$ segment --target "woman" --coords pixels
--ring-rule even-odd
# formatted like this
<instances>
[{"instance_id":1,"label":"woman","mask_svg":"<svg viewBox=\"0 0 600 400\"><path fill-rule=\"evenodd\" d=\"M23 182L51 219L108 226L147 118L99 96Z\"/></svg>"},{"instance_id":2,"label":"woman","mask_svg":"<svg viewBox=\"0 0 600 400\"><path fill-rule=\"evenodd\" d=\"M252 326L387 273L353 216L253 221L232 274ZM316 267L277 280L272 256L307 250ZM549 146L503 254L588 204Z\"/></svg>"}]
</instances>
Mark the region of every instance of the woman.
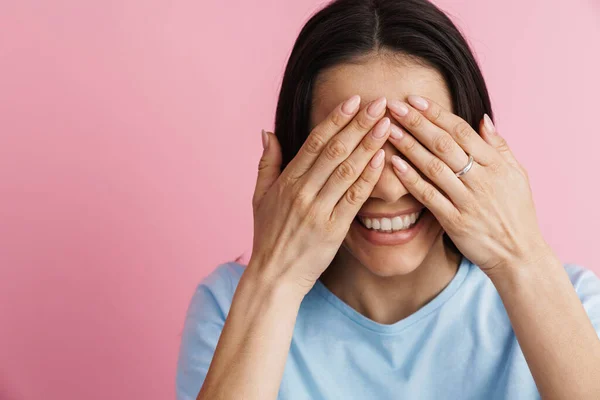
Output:
<instances>
[{"instance_id":1,"label":"woman","mask_svg":"<svg viewBox=\"0 0 600 400\"><path fill-rule=\"evenodd\" d=\"M221 265L200 284L191 302L182 337L177 378L178 399L536 399L600 399L600 281L594 273L578 265L562 265L540 233L526 173L492 123L492 110L483 77L465 40L449 19L427 0L337 0L313 16L301 31L286 67L276 112L275 134L263 132L263 150L253 202L255 231L252 256L246 268L234 262Z\"/></svg>"}]
</instances>

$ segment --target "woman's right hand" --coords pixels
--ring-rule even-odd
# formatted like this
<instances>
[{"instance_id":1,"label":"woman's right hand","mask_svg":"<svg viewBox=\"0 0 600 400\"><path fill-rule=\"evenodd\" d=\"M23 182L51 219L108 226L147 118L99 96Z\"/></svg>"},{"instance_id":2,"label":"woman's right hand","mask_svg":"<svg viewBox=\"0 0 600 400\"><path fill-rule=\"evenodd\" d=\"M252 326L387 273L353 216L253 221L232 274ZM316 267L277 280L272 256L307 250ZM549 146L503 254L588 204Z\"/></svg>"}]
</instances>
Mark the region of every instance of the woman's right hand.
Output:
<instances>
[{"instance_id":1,"label":"woman's right hand","mask_svg":"<svg viewBox=\"0 0 600 400\"><path fill-rule=\"evenodd\" d=\"M385 117L386 103L385 97L376 100L359 110L360 96L354 96L338 106L320 123L313 129L298 153L280 174L281 150L275 134L263 132L263 145L265 149L259 164L258 176L253 200L254 230L253 248L247 271L268 279L282 280L303 296L307 293L331 262L342 243L354 218L371 193L382 172L385 154L381 148L387 140L390 130L390 119Z\"/></svg>"}]
</instances>

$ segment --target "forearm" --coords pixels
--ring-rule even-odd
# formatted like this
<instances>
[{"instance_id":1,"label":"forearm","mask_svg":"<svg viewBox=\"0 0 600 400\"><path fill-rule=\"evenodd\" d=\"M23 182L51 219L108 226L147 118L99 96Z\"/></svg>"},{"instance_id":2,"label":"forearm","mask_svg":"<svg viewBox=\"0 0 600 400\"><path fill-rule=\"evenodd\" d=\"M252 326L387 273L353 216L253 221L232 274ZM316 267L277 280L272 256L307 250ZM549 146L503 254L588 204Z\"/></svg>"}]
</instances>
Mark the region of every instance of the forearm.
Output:
<instances>
[{"instance_id":1,"label":"forearm","mask_svg":"<svg viewBox=\"0 0 600 400\"><path fill-rule=\"evenodd\" d=\"M198 399L259 399L263 400L276 399L283 373L300 304L303 298L287 289L281 284L250 273L247 269L243 274L233 298L231 307Z\"/></svg>"},{"instance_id":2,"label":"forearm","mask_svg":"<svg viewBox=\"0 0 600 400\"><path fill-rule=\"evenodd\" d=\"M527 265L510 265L500 273L489 276L498 291L506 309L516 336L540 393L543 399L600 399L600 341L560 260L551 253Z\"/></svg>"}]
</instances>

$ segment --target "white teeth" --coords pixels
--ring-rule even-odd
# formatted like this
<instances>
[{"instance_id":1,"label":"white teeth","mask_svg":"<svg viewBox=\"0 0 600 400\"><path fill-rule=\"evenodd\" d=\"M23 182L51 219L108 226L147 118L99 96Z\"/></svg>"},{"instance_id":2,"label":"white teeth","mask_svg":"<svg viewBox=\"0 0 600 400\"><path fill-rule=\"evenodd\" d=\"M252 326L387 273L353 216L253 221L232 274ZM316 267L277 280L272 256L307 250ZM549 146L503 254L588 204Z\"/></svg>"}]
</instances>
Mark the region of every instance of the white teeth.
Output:
<instances>
[{"instance_id":1,"label":"white teeth","mask_svg":"<svg viewBox=\"0 0 600 400\"><path fill-rule=\"evenodd\" d=\"M376 230L380 229L381 225L381 224L380 220L376 219L373 219L371 220L372 226L371 228Z\"/></svg>"},{"instance_id":2,"label":"white teeth","mask_svg":"<svg viewBox=\"0 0 600 400\"><path fill-rule=\"evenodd\" d=\"M381 230L392 230L392 221L388 218L381 218Z\"/></svg>"},{"instance_id":3,"label":"white teeth","mask_svg":"<svg viewBox=\"0 0 600 400\"><path fill-rule=\"evenodd\" d=\"M359 217L360 221L369 229L385 231L392 231L405 230L413 226L415 222L418 218L423 210L408 215L402 216L398 216L391 218L371 218Z\"/></svg>"},{"instance_id":4,"label":"white teeth","mask_svg":"<svg viewBox=\"0 0 600 400\"><path fill-rule=\"evenodd\" d=\"M399 230L403 228L404 227L404 223L402 217L398 216L397 216L392 219L392 226L394 230Z\"/></svg>"}]
</instances>

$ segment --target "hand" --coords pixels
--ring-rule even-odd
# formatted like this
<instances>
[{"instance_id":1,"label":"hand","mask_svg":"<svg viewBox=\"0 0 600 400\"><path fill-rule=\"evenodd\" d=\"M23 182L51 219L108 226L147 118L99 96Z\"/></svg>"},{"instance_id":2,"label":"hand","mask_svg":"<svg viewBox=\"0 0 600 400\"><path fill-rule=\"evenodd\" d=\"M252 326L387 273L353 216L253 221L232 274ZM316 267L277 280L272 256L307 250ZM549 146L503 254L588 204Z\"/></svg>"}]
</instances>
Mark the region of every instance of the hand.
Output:
<instances>
[{"instance_id":1,"label":"hand","mask_svg":"<svg viewBox=\"0 0 600 400\"><path fill-rule=\"evenodd\" d=\"M297 154L280 174L281 152L276 136L268 132L263 138L264 151L260 163L256 187L253 199L254 221L254 239L252 255L247 270L275 279L282 278L305 295L331 262L342 243L356 214L370 195L382 172L385 155L382 147L386 142L390 132L390 118L384 118L386 107L386 98L381 98L359 111L360 96L353 96L344 103L337 106L328 117L314 128Z\"/></svg>"},{"instance_id":2,"label":"hand","mask_svg":"<svg viewBox=\"0 0 600 400\"><path fill-rule=\"evenodd\" d=\"M527 172L517 161L505 141L496 131L488 116L480 126L481 136L465 121L429 99L411 95L407 98L410 104L391 99L388 105L392 115L409 133L393 125L390 141L415 167L424 172L425 178L398 156L391 157L395 172L407 190L433 214L460 251L489 276L506 266L530 262L547 254L550 250L543 238L538 224ZM469 154L473 156L474 162L471 169L459 178L455 174L468 164Z\"/></svg>"}]
</instances>

